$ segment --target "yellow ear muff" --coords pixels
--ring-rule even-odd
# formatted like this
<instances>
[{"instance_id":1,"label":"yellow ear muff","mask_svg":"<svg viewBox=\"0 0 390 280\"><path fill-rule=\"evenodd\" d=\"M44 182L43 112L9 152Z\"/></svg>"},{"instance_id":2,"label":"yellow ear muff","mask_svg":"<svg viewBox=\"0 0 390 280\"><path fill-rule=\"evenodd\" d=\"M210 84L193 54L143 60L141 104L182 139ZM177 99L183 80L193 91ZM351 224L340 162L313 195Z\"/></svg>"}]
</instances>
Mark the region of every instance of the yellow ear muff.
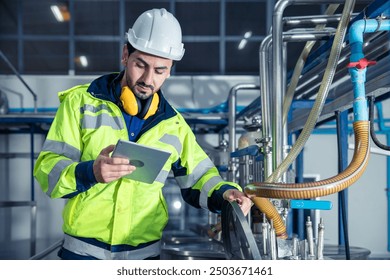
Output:
<instances>
[{"instance_id":1,"label":"yellow ear muff","mask_svg":"<svg viewBox=\"0 0 390 280\"><path fill-rule=\"evenodd\" d=\"M129 87L126 86L122 88L122 90L120 98L123 108L127 113L133 116L137 115L139 112L141 106L139 101Z\"/></svg>"},{"instance_id":2,"label":"yellow ear muff","mask_svg":"<svg viewBox=\"0 0 390 280\"><path fill-rule=\"evenodd\" d=\"M159 101L159 97L157 93L154 93L153 95L148 101L141 113L140 118L145 119L146 119L155 114L158 109Z\"/></svg>"},{"instance_id":3,"label":"yellow ear muff","mask_svg":"<svg viewBox=\"0 0 390 280\"><path fill-rule=\"evenodd\" d=\"M147 100L143 106L141 102L134 94L129 87L125 86L122 90L120 98L122 105L123 109L129 114L133 116L137 116L142 119L146 119L151 116L155 114L158 109L159 101L159 97L157 93L155 93Z\"/></svg>"}]
</instances>

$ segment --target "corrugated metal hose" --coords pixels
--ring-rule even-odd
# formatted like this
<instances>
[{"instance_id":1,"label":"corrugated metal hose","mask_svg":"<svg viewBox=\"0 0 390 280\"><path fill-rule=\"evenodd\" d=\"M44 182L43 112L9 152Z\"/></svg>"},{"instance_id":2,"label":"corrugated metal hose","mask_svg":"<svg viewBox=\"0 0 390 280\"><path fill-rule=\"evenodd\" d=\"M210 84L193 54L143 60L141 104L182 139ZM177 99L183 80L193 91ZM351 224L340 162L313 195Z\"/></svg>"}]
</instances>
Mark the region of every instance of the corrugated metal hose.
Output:
<instances>
[{"instance_id":1,"label":"corrugated metal hose","mask_svg":"<svg viewBox=\"0 0 390 280\"><path fill-rule=\"evenodd\" d=\"M266 198L303 199L325 196L339 192L347 188L360 178L364 171L368 162L370 149L369 132L369 121L357 121L353 123L355 138L355 149L353 157L348 167L341 173L333 177L324 180L313 182L293 184L279 183L256 182L246 186L245 191L248 195L253 195L257 196L252 200L258 208L268 214L269 209L264 209L262 200ZM281 224L275 223L278 219L274 219L274 224L277 234L281 237L285 236L285 225ZM272 211L269 218L272 218L273 215L279 215L276 211Z\"/></svg>"}]
</instances>

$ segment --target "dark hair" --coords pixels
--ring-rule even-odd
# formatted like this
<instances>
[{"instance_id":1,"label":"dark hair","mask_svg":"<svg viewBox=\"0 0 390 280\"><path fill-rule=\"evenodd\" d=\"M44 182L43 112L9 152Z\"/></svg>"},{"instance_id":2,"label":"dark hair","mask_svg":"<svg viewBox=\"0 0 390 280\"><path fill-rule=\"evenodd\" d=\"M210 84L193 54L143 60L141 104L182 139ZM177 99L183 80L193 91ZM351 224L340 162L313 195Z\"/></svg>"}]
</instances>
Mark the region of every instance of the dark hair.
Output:
<instances>
[{"instance_id":1,"label":"dark hair","mask_svg":"<svg viewBox=\"0 0 390 280\"><path fill-rule=\"evenodd\" d=\"M127 44L128 54L129 56L134 52L137 50L128 42L125 44Z\"/></svg>"},{"instance_id":2,"label":"dark hair","mask_svg":"<svg viewBox=\"0 0 390 280\"><path fill-rule=\"evenodd\" d=\"M129 56L134 52L137 50L138 49L136 49L128 42L126 42L127 47L128 51L128 56ZM172 68L175 64L175 62L173 59L172 62Z\"/></svg>"}]
</instances>

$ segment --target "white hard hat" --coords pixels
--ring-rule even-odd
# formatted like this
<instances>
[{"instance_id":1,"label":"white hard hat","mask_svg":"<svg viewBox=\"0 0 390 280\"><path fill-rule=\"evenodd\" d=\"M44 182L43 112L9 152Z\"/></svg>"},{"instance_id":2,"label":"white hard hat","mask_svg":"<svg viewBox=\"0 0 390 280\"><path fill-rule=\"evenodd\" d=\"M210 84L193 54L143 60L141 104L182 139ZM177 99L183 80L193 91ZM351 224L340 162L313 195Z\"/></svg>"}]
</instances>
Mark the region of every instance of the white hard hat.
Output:
<instances>
[{"instance_id":1,"label":"white hard hat","mask_svg":"<svg viewBox=\"0 0 390 280\"><path fill-rule=\"evenodd\" d=\"M166 9L162 8L163 9L155 9L149 10L140 15L135 22L132 28L130 28L126 34L128 42L136 49L143 52L170 59L178 61L183 57L185 51L182 41L182 34L180 25L176 18L170 13Z\"/></svg>"}]
</instances>

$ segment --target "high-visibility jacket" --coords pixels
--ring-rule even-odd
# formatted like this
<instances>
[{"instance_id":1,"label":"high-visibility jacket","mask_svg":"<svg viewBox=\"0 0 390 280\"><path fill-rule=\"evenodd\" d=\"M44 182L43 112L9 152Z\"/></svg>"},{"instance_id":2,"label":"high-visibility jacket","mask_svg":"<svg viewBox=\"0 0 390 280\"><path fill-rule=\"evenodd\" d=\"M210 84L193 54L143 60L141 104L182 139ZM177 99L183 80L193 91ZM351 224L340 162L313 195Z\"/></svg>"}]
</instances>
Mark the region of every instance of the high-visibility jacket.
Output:
<instances>
[{"instance_id":1,"label":"high-visibility jacket","mask_svg":"<svg viewBox=\"0 0 390 280\"><path fill-rule=\"evenodd\" d=\"M183 193L183 198L189 203L196 207L217 211L219 206L210 205L210 196L221 187L240 188L237 184L224 182L217 169L197 142L195 136L183 117L165 100L161 92L159 108L156 114L146 120L136 142L159 149L168 151L172 154L154 182L150 184L122 178L109 183L99 183L87 188L78 185L75 174L76 166L81 162L95 160L103 148L117 143L118 139L129 139L127 128L120 108L112 101L101 98L106 92L88 92L89 83L59 93L60 105L34 168L34 175L44 192L52 198L67 198L68 200L63 211L63 230L65 234L65 248L82 255L90 255L100 259L140 259L159 254L162 232L168 221L168 208L162 192L166 179L171 171Z\"/></svg>"}]
</instances>

